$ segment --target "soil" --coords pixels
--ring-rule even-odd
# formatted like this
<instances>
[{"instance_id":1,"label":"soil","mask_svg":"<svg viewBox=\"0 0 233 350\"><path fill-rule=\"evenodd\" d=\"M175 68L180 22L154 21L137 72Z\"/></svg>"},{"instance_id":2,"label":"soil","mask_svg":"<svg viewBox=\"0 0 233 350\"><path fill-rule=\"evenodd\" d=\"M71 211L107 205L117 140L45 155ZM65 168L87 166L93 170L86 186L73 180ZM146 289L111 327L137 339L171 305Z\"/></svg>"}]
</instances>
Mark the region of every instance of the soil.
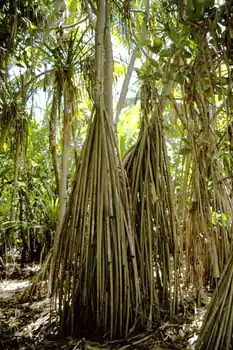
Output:
<instances>
[{"instance_id":1,"label":"soil","mask_svg":"<svg viewBox=\"0 0 233 350\"><path fill-rule=\"evenodd\" d=\"M7 350L22 349L20 350L65 349L77 350L106 348L113 349L152 349L157 350L166 349L170 350L175 349L194 349L195 341L209 300L207 297L201 309L196 310L192 299L186 298L182 312L172 321L163 324L151 333L140 334L137 336L126 341L116 341L101 345L91 343L83 339L79 340L70 338L58 338L57 321L56 313L51 311L50 301L45 295L33 300L28 300L22 299L22 294L30 284L39 267L38 265L29 265L25 268L21 269L17 266L7 268L9 272L6 279L0 281L0 349Z\"/></svg>"}]
</instances>

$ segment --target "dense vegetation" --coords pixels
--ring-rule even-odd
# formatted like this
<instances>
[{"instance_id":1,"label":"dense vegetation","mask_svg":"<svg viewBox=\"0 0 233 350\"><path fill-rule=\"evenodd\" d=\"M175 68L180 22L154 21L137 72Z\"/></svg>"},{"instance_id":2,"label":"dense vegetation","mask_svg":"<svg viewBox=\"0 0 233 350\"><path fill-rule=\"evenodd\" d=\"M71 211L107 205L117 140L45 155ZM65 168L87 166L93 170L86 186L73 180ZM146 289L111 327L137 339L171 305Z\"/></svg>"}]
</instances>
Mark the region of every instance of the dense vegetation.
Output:
<instances>
[{"instance_id":1,"label":"dense vegetation","mask_svg":"<svg viewBox=\"0 0 233 350\"><path fill-rule=\"evenodd\" d=\"M220 318L210 305L197 345L201 349L230 349L232 341L233 294L230 281L232 277L233 163L233 105L232 82L233 48L233 1L169 0L165 1L149 0L116 1L104 0L47 0L15 1L8 0L0 3L0 238L0 256L6 263L10 258L7 253L14 248L20 251L22 267L26 262L42 260L43 265L35 283L47 280L50 294L59 311L59 331L81 337L90 337L95 340L126 338L138 332L155 328L159 323L171 318L181 311L185 293L191 292L198 306L207 288L215 288L220 278L211 306L219 303Z\"/></svg>"}]
</instances>

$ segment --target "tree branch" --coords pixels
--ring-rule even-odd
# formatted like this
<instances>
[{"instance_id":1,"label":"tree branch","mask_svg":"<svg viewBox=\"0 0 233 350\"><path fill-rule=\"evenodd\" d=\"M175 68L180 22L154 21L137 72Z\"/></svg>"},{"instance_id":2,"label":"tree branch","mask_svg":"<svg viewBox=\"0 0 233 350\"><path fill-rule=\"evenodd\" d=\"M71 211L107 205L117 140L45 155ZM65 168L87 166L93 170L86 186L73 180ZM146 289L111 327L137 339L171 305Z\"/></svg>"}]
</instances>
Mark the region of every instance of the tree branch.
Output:
<instances>
[{"instance_id":1,"label":"tree branch","mask_svg":"<svg viewBox=\"0 0 233 350\"><path fill-rule=\"evenodd\" d=\"M125 103L126 98L130 81L132 76L137 55L137 48L135 48L131 56L127 71L122 87L120 95L116 108L115 116L114 120L115 130L117 127L117 125L119 121L119 117L122 109Z\"/></svg>"}]
</instances>

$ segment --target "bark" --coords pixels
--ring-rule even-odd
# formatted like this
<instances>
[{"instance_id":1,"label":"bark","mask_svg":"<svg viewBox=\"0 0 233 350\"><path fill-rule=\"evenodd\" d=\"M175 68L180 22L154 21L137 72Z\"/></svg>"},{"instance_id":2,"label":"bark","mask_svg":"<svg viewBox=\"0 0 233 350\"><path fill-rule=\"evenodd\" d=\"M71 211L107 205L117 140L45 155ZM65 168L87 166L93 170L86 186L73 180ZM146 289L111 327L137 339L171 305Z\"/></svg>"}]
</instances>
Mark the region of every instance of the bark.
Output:
<instances>
[{"instance_id":1,"label":"bark","mask_svg":"<svg viewBox=\"0 0 233 350\"><path fill-rule=\"evenodd\" d=\"M2 127L2 129L0 133L0 151L3 150L4 144L9 128L8 124L7 126Z\"/></svg>"},{"instance_id":2,"label":"bark","mask_svg":"<svg viewBox=\"0 0 233 350\"><path fill-rule=\"evenodd\" d=\"M62 154L60 174L59 189L59 200L58 219L57 221L55 237L53 245L53 250L54 250L52 258L51 265L50 275L49 279L51 283L49 286L49 292L52 293L53 284L54 278L53 274L54 272L52 266L54 266L57 257L59 246L60 234L61 236L61 230L65 214L67 201L67 188L68 166L69 144L70 140L71 130L71 116L70 107L69 86L66 78L64 75L63 89L62 94L63 92L64 104L63 122L62 139Z\"/></svg>"},{"instance_id":3,"label":"bark","mask_svg":"<svg viewBox=\"0 0 233 350\"><path fill-rule=\"evenodd\" d=\"M109 120L112 125L113 122L113 99L112 95L113 77L113 57L112 46L110 28L110 18L111 6L109 2L109 0L106 0L105 22L104 44L105 59L104 66L104 96L105 108L107 112Z\"/></svg>"},{"instance_id":4,"label":"bark","mask_svg":"<svg viewBox=\"0 0 233 350\"><path fill-rule=\"evenodd\" d=\"M77 170L79 159L78 153L75 146L74 151L74 156L76 168ZM75 143L76 137L75 130L75 126L73 123L71 128L72 134L72 138L74 145Z\"/></svg>"},{"instance_id":5,"label":"bark","mask_svg":"<svg viewBox=\"0 0 233 350\"><path fill-rule=\"evenodd\" d=\"M19 140L16 145L15 163L14 176L13 186L12 190L11 207L11 221L15 221L16 215L16 199L18 192L18 181L20 162L20 149Z\"/></svg>"},{"instance_id":6,"label":"bark","mask_svg":"<svg viewBox=\"0 0 233 350\"><path fill-rule=\"evenodd\" d=\"M119 117L122 109L124 106L130 82L134 68L135 63L137 55L137 49L135 48L130 59L130 63L129 63L127 71L122 87L119 99L117 104L114 123L115 124L115 128L117 129L117 125L119 121Z\"/></svg>"},{"instance_id":7,"label":"bark","mask_svg":"<svg viewBox=\"0 0 233 350\"><path fill-rule=\"evenodd\" d=\"M97 108L100 108L100 104L104 102L103 98L104 88L103 81L104 83L104 41L105 19L105 0L98 0L97 16L96 31L96 97L96 102Z\"/></svg>"},{"instance_id":8,"label":"bark","mask_svg":"<svg viewBox=\"0 0 233 350\"><path fill-rule=\"evenodd\" d=\"M20 232L20 236L22 244L21 261L21 267L22 269L25 265L26 261L26 256L28 249L27 243L25 237L25 231L21 225ZM19 219L22 224L23 218L23 204L22 195L20 195L19 198Z\"/></svg>"},{"instance_id":9,"label":"bark","mask_svg":"<svg viewBox=\"0 0 233 350\"><path fill-rule=\"evenodd\" d=\"M159 97L159 102L157 107L155 108L154 115L158 115L156 114L162 115L166 106L167 100L168 102L169 97L172 92L174 86L175 76L175 74L173 78L170 78L172 71L170 67L171 63L171 57L167 65L167 68L164 74L163 79L163 89L161 94ZM178 58L177 56L174 56L174 60L175 62L179 59Z\"/></svg>"},{"instance_id":10,"label":"bark","mask_svg":"<svg viewBox=\"0 0 233 350\"><path fill-rule=\"evenodd\" d=\"M95 28L96 24L93 14L94 12L95 14L95 9L93 8L93 4L89 1L88 0L84 0L84 6L88 16L90 22L93 28Z\"/></svg>"},{"instance_id":11,"label":"bark","mask_svg":"<svg viewBox=\"0 0 233 350\"><path fill-rule=\"evenodd\" d=\"M59 171L57 157L57 147L56 143L57 125L57 120L56 116L57 106L57 99L55 91L54 93L52 103L50 119L50 148L52 159L53 166L56 184L56 185L57 194L59 194Z\"/></svg>"},{"instance_id":12,"label":"bark","mask_svg":"<svg viewBox=\"0 0 233 350\"><path fill-rule=\"evenodd\" d=\"M69 97L68 86L67 81L64 85L64 105L63 128L62 150L61 173L60 177L59 196L59 206L58 227L57 226L58 231L60 231L66 208L67 183L68 169L68 154L70 138L71 123L70 112L70 102Z\"/></svg>"},{"instance_id":13,"label":"bark","mask_svg":"<svg viewBox=\"0 0 233 350\"><path fill-rule=\"evenodd\" d=\"M137 45L137 46L134 50L130 59L130 63L129 63L127 71L123 84L121 91L121 93L117 104L114 123L115 127L115 129L117 129L117 125L119 121L119 118L120 114L125 102L130 82L134 68L135 63L137 56L137 49L142 49L142 47L141 47ZM148 34L147 23L149 18L150 2L149 0L146 0L145 5L145 11L144 24L142 30L142 37L144 41L147 38Z\"/></svg>"}]
</instances>

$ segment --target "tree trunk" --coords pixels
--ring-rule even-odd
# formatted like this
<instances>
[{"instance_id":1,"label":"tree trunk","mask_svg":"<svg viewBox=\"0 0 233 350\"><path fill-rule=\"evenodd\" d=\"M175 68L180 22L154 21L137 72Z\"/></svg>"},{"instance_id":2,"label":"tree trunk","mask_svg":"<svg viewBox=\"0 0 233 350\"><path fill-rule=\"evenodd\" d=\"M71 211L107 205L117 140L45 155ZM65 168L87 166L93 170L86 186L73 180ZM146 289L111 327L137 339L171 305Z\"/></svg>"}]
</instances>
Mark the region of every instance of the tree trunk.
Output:
<instances>
[{"instance_id":1,"label":"tree trunk","mask_svg":"<svg viewBox=\"0 0 233 350\"><path fill-rule=\"evenodd\" d=\"M117 105L116 110L114 123L115 127L115 129L117 129L117 125L119 121L119 117L122 109L124 106L128 90L130 81L134 68L135 63L137 56L137 48L135 48L130 59L130 63L129 63L127 71L122 87L119 99Z\"/></svg>"},{"instance_id":2,"label":"tree trunk","mask_svg":"<svg viewBox=\"0 0 233 350\"><path fill-rule=\"evenodd\" d=\"M52 159L53 166L56 184L57 195L58 193L59 195L59 172L57 158L56 142L57 124L56 116L57 106L57 99L56 92L54 91L52 103L50 119L50 148Z\"/></svg>"},{"instance_id":3,"label":"tree trunk","mask_svg":"<svg viewBox=\"0 0 233 350\"><path fill-rule=\"evenodd\" d=\"M104 102L103 98L104 90L104 83L103 85L104 79L104 40L105 20L106 16L105 15L105 9L106 9L104 0L98 0L97 20L96 27L96 97L95 95L96 100L96 104L97 108L100 108L100 105Z\"/></svg>"},{"instance_id":4,"label":"tree trunk","mask_svg":"<svg viewBox=\"0 0 233 350\"><path fill-rule=\"evenodd\" d=\"M0 128L1 133L0 134L0 151L4 150L3 149L5 140L8 133L9 127L9 125L5 125L5 126Z\"/></svg>"},{"instance_id":5,"label":"tree trunk","mask_svg":"<svg viewBox=\"0 0 233 350\"><path fill-rule=\"evenodd\" d=\"M20 263L21 268L25 268L24 267L26 263L26 257L28 249L27 243L25 237L25 231L21 225L20 230L20 236L22 244L21 261L21 265ZM22 226L23 218L23 204L22 193L19 197L19 219Z\"/></svg>"},{"instance_id":6,"label":"tree trunk","mask_svg":"<svg viewBox=\"0 0 233 350\"><path fill-rule=\"evenodd\" d=\"M17 139L16 148L15 160L14 179L12 191L11 206L11 215L10 217L11 221L15 221L16 215L16 199L18 192L18 181L20 162L20 146L18 141Z\"/></svg>"},{"instance_id":7,"label":"tree trunk","mask_svg":"<svg viewBox=\"0 0 233 350\"><path fill-rule=\"evenodd\" d=\"M113 57L112 46L110 28L110 15L111 5L108 0L106 0L105 21L104 43L105 62L104 63L104 96L105 108L107 112L108 116L108 118L111 124L113 123L113 100L112 96L113 76Z\"/></svg>"},{"instance_id":8,"label":"tree trunk","mask_svg":"<svg viewBox=\"0 0 233 350\"><path fill-rule=\"evenodd\" d=\"M64 84L64 105L63 128L62 150L61 173L60 177L59 196L59 210L58 223L57 230L59 231L61 227L65 212L66 208L67 183L68 169L68 154L70 138L71 121L70 114L70 102L67 83L66 81Z\"/></svg>"}]
</instances>

